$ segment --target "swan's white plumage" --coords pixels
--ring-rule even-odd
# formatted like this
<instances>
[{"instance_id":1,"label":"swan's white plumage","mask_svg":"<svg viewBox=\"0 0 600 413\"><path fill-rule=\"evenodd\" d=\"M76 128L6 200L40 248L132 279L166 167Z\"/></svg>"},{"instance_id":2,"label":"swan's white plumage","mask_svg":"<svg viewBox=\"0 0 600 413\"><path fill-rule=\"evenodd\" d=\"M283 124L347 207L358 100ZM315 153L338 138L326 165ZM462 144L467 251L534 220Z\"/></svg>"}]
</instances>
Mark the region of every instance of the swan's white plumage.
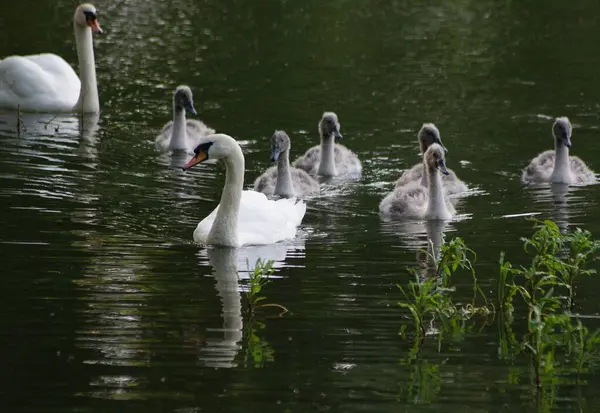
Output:
<instances>
[{"instance_id":1,"label":"swan's white plumage","mask_svg":"<svg viewBox=\"0 0 600 413\"><path fill-rule=\"evenodd\" d=\"M238 242L237 246L270 244L295 237L297 226L301 223L306 211L306 204L293 198L286 198L275 200L269 200L263 193L247 190L242 192L238 220ZM211 213L199 223L193 235L195 241L204 244L208 244L208 235L216 217L219 205Z\"/></svg>"},{"instance_id":2,"label":"swan's white plumage","mask_svg":"<svg viewBox=\"0 0 600 413\"><path fill-rule=\"evenodd\" d=\"M93 113L99 113L98 96L93 52L92 27L97 31L101 32L95 16L97 11L92 4L82 4L76 8L74 16L74 26L80 70L81 80L70 65L61 57L55 54L47 53L24 56L10 56L0 61L0 107L8 109L20 109L24 111L53 112L60 112L81 111ZM93 20L88 19L93 15Z\"/></svg>"},{"instance_id":3,"label":"swan's white plumage","mask_svg":"<svg viewBox=\"0 0 600 413\"><path fill-rule=\"evenodd\" d=\"M238 143L230 136L223 134L214 134L205 137L194 150L195 155L183 168L187 169L207 159L222 159L226 167L226 174L225 183L219 205L205 218L198 225L193 234L194 240L203 244L236 247L247 245L256 245L269 244L295 237L296 229L301 223L306 211L306 204L293 198L287 198L276 200L269 200L264 194L254 191L242 191L244 178L245 161L242 151Z\"/></svg>"},{"instance_id":4,"label":"swan's white plumage","mask_svg":"<svg viewBox=\"0 0 600 413\"><path fill-rule=\"evenodd\" d=\"M0 107L11 109L16 109L17 105L23 110L53 111L51 110L67 111L72 110L78 99L81 83L76 73L66 61L57 55L48 53L39 55L21 56L10 56L0 61Z\"/></svg>"}]
</instances>

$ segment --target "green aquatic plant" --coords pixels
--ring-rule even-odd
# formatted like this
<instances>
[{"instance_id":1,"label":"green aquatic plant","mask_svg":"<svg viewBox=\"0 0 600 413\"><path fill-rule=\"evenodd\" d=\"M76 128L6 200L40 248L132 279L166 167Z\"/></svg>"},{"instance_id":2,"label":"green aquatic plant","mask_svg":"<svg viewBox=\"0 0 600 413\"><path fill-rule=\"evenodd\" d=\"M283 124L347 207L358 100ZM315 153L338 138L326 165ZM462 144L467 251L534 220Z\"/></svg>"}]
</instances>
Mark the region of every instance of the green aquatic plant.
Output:
<instances>
[{"instance_id":1,"label":"green aquatic plant","mask_svg":"<svg viewBox=\"0 0 600 413\"><path fill-rule=\"evenodd\" d=\"M409 310L417 336L416 345L417 353L428 334L437 336L440 346L444 337L449 337L455 340L461 339L467 328L466 324L475 315L487 315L493 311L488 304L485 295L478 285L476 275L473 266L476 256L473 250L467 247L461 237L457 237L442 246L439 254L430 253L429 257L433 260L435 269L434 274L422 280L418 268L410 268L409 272L413 275L414 280L409 282L407 286L397 285L403 296L403 300L398 303L401 307ZM451 299L455 289L450 281L458 270L470 271L473 284L473 297L470 303L466 305L457 304ZM481 307L475 306L478 295L482 298L484 303ZM402 325L400 332L401 336L406 337L407 325Z\"/></svg>"},{"instance_id":2,"label":"green aquatic plant","mask_svg":"<svg viewBox=\"0 0 600 413\"><path fill-rule=\"evenodd\" d=\"M274 361L274 350L265 339L261 338L260 334L266 327L264 323L254 320L246 330L246 340L247 344L246 348L245 367L263 368L266 363Z\"/></svg>"},{"instance_id":3,"label":"green aquatic plant","mask_svg":"<svg viewBox=\"0 0 600 413\"><path fill-rule=\"evenodd\" d=\"M587 268L587 264L598 259L597 254L600 248L599 242L592 239L591 233L578 229L570 234L562 234L555 222L534 220L534 232L530 238L522 238L524 250L531 258L528 266L514 267L506 258L503 252L500 257L500 274L498 284L498 298L505 317L511 324L513 320L514 302L515 297L520 297L528 309L527 324L527 331L517 351L523 349L531 356L536 386L542 389L544 378L553 383L557 375L568 372L568 364L561 359L570 360L579 378L581 371L586 367L592 366L597 360L600 353L600 331L590 332L572 312L574 303L574 285L576 280L584 275L592 275L597 272L593 269Z\"/></svg>"},{"instance_id":4,"label":"green aquatic plant","mask_svg":"<svg viewBox=\"0 0 600 413\"><path fill-rule=\"evenodd\" d=\"M274 273L273 260L266 261L266 262L259 258L256 262L254 267L249 274L249 287L245 294L249 312L253 316L258 308L273 307L279 308L282 312L278 315L281 316L288 312L288 309L282 305L273 303L260 303L266 299L266 296L261 295L262 288L270 282L269 277Z\"/></svg>"}]
</instances>

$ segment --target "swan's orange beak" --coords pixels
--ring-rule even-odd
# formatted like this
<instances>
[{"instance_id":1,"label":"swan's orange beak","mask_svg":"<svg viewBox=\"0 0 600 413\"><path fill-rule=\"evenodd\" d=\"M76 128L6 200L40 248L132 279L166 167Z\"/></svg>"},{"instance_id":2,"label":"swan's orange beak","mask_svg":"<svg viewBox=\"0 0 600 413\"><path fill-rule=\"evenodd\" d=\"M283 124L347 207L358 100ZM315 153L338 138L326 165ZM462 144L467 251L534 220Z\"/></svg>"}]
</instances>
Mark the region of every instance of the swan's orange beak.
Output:
<instances>
[{"instance_id":1,"label":"swan's orange beak","mask_svg":"<svg viewBox=\"0 0 600 413\"><path fill-rule=\"evenodd\" d=\"M104 32L103 31L99 25L98 20L98 19L93 17L89 17L87 20L87 22L88 26L93 30L91 31L97 33L101 34Z\"/></svg>"},{"instance_id":2,"label":"swan's orange beak","mask_svg":"<svg viewBox=\"0 0 600 413\"><path fill-rule=\"evenodd\" d=\"M207 153L203 152L199 152L199 153L187 162L183 167L184 171L205 160L209 158L208 157Z\"/></svg>"}]
</instances>

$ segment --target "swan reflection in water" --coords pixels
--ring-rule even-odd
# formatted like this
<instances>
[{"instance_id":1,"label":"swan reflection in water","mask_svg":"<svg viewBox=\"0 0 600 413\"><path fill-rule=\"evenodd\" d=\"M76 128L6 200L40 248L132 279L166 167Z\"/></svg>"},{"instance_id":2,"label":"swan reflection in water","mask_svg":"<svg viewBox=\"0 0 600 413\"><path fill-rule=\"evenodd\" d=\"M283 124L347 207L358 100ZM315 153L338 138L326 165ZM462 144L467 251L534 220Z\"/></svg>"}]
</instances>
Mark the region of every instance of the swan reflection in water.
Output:
<instances>
[{"instance_id":1,"label":"swan reflection in water","mask_svg":"<svg viewBox=\"0 0 600 413\"><path fill-rule=\"evenodd\" d=\"M18 146L20 151L31 151L30 155L47 158L49 156L68 156L74 154L95 163L86 166L95 167L98 149L99 114L67 114L58 115L38 113L20 113L20 122L18 122L17 112L0 112L0 134L17 138L11 142ZM17 131L17 122L20 124L20 132ZM73 144L77 144L76 149Z\"/></svg>"},{"instance_id":2,"label":"swan reflection in water","mask_svg":"<svg viewBox=\"0 0 600 413\"><path fill-rule=\"evenodd\" d=\"M278 268L286 266L285 259L304 254L304 244L299 244L297 240L294 244L281 243L240 248L220 247L213 247L200 250L197 255L204 264L206 257L213 268L213 272L216 282L215 286L221 301L222 327L218 329L211 329L210 331L223 333L220 338L208 338L202 352L202 361L208 366L218 368L229 368L237 366L235 359L242 346L241 342L244 334L244 323L242 311L242 300L240 280L248 279L250 271L254 269L256 262L259 258L265 262L271 260L275 261L273 267Z\"/></svg>"},{"instance_id":3,"label":"swan reflection in water","mask_svg":"<svg viewBox=\"0 0 600 413\"><path fill-rule=\"evenodd\" d=\"M554 183L549 185L544 185L534 186L532 192L535 202L542 205L551 207L548 218L554 221L558 226L562 234L566 234L573 223L571 222L575 216L585 216L585 210L590 208L586 199L586 191L590 191L590 187L580 186L576 186L558 183Z\"/></svg>"},{"instance_id":4,"label":"swan reflection in water","mask_svg":"<svg viewBox=\"0 0 600 413\"><path fill-rule=\"evenodd\" d=\"M441 249L445 241L444 233L449 231L453 231L450 221L438 220L414 221L389 221L383 223L382 231L400 236L407 249L416 251L416 256L417 266L422 279L436 275L436 260L440 257Z\"/></svg>"}]
</instances>

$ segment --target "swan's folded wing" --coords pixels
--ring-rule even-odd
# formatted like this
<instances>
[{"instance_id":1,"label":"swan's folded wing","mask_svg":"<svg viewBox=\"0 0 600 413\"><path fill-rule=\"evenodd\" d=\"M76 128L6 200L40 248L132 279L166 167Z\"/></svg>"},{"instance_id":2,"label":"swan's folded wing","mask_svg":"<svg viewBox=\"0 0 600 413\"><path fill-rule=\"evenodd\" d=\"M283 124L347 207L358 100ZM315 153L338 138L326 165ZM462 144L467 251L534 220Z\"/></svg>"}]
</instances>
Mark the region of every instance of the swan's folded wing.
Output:
<instances>
[{"instance_id":1,"label":"swan's folded wing","mask_svg":"<svg viewBox=\"0 0 600 413\"><path fill-rule=\"evenodd\" d=\"M522 179L525 182L549 182L554 166L555 151L549 150L541 153L533 159L527 167L523 170Z\"/></svg>"},{"instance_id":2,"label":"swan's folded wing","mask_svg":"<svg viewBox=\"0 0 600 413\"><path fill-rule=\"evenodd\" d=\"M334 157L337 170L339 174L359 174L362 170L362 165L357 155L349 149L343 145L336 143L334 150Z\"/></svg>"},{"instance_id":3,"label":"swan's folded wing","mask_svg":"<svg viewBox=\"0 0 600 413\"><path fill-rule=\"evenodd\" d=\"M268 196L273 195L275 189L277 178L277 168L278 167L274 166L269 168L261 175L255 180L254 185L254 191L263 193Z\"/></svg>"},{"instance_id":4,"label":"swan's folded wing","mask_svg":"<svg viewBox=\"0 0 600 413\"><path fill-rule=\"evenodd\" d=\"M576 156L570 156L570 163L572 175L574 179L576 184L582 184L593 183L597 181L595 174L585 163L583 160Z\"/></svg>"},{"instance_id":5,"label":"swan's folded wing","mask_svg":"<svg viewBox=\"0 0 600 413\"><path fill-rule=\"evenodd\" d=\"M420 182L422 178L423 169L423 165L424 164L420 163L415 165L409 169L404 171L400 177L396 180L395 187L402 186L414 181Z\"/></svg>"},{"instance_id":6,"label":"swan's folded wing","mask_svg":"<svg viewBox=\"0 0 600 413\"><path fill-rule=\"evenodd\" d=\"M270 200L263 194L255 191L243 191L240 206L238 221L239 242L243 245L256 245L273 243L287 239L294 239L296 232L296 228L300 225L306 211L306 204L293 198L288 199Z\"/></svg>"},{"instance_id":7,"label":"swan's folded wing","mask_svg":"<svg viewBox=\"0 0 600 413\"><path fill-rule=\"evenodd\" d=\"M293 167L299 168L304 170L310 174L316 174L317 172L321 157L321 153L320 146L314 146L306 151L305 154L296 159L292 164Z\"/></svg>"},{"instance_id":8,"label":"swan's folded wing","mask_svg":"<svg viewBox=\"0 0 600 413\"><path fill-rule=\"evenodd\" d=\"M15 102L19 103L26 108L37 107L44 109L46 103L51 108L61 105L66 107L73 106L77 101L80 88L80 83L79 79L71 67L61 57L51 54L27 56L12 56L0 61L0 106L16 106ZM52 102L45 102L44 98L52 97Z\"/></svg>"}]
</instances>

